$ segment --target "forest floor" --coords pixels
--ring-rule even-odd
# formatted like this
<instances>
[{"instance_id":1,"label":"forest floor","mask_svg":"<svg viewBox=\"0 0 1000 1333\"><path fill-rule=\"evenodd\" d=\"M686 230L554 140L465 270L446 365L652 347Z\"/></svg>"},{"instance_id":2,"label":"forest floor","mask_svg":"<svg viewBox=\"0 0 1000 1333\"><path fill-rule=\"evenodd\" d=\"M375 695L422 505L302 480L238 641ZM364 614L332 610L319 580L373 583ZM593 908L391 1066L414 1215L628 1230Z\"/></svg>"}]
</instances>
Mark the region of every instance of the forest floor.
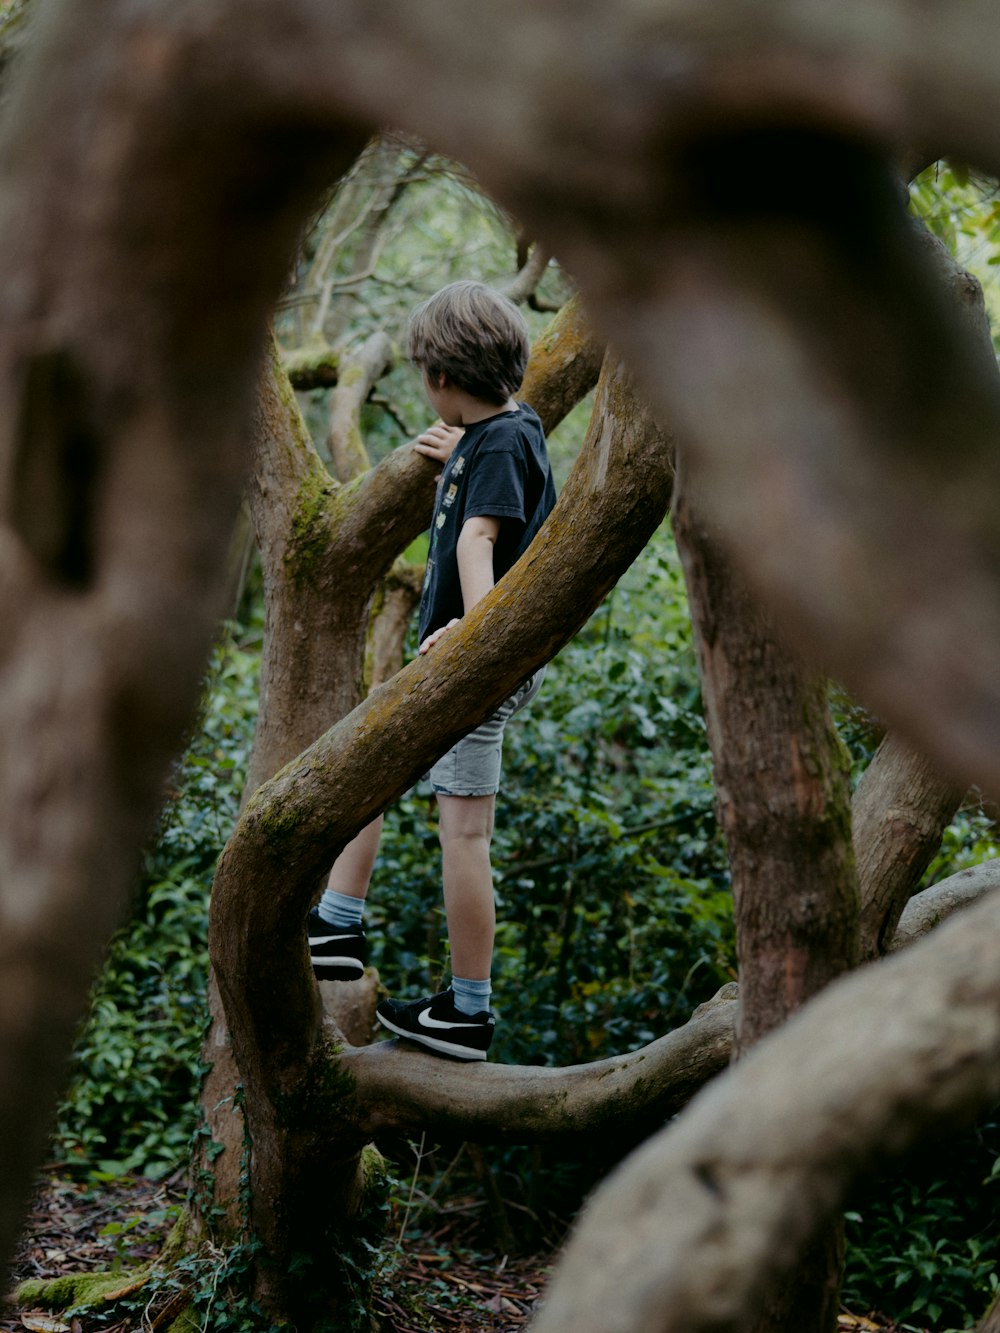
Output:
<instances>
[{"instance_id":1,"label":"forest floor","mask_svg":"<svg viewBox=\"0 0 1000 1333\"><path fill-rule=\"evenodd\" d=\"M434 1217L416 1239L408 1232L408 1242L380 1281L375 1302L381 1333L514 1333L527 1327L544 1290L554 1253L508 1256L478 1246L468 1218L480 1207L474 1199L454 1199ZM9 1285L11 1291L22 1280L119 1269L125 1285L129 1271L155 1257L172 1218L185 1199L182 1179L155 1182L132 1176L84 1185L53 1169L43 1177L30 1212ZM10 1298L0 1306L0 1333L141 1333L157 1333L174 1313L151 1306L126 1320L87 1315L73 1317L20 1307ZM896 1325L845 1313L838 1324L839 1333L896 1333Z\"/></svg>"},{"instance_id":2,"label":"forest floor","mask_svg":"<svg viewBox=\"0 0 1000 1333\"><path fill-rule=\"evenodd\" d=\"M378 1284L375 1304L382 1333L514 1333L526 1326L547 1278L551 1254L511 1257L469 1248L463 1237L468 1201L456 1200L446 1217L439 1213L413 1243L393 1261ZM182 1179L155 1182L132 1176L83 1185L54 1169L44 1176L28 1217L25 1232L7 1287L12 1291L23 1280L120 1269L126 1286L129 1271L155 1257L186 1192ZM97 1333L129 1333L165 1327L153 1305L144 1316L115 1321L98 1316L66 1317L38 1309L20 1308L10 1296L0 1308L0 1329L5 1333Z\"/></svg>"}]
</instances>

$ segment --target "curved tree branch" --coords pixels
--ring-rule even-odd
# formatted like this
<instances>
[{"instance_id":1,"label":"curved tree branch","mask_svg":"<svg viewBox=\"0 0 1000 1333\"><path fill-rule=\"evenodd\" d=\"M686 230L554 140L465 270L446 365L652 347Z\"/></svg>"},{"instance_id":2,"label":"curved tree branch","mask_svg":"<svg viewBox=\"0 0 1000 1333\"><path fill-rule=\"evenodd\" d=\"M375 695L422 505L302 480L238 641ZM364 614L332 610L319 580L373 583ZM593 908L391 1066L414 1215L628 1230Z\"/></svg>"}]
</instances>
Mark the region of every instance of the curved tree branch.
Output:
<instances>
[{"instance_id":1,"label":"curved tree branch","mask_svg":"<svg viewBox=\"0 0 1000 1333\"><path fill-rule=\"evenodd\" d=\"M734 1333L745 1328L759 1302L873 1162L901 1155L928 1136L963 1127L1000 1096L1000 901L999 895L962 914L898 957L868 966L832 985L695 1099L675 1123L638 1150L594 1196L565 1252L534 1328L540 1333L632 1333ZM892 1013L892 1023L872 1024L872 1013Z\"/></svg>"},{"instance_id":2,"label":"curved tree branch","mask_svg":"<svg viewBox=\"0 0 1000 1333\"><path fill-rule=\"evenodd\" d=\"M932 885L910 898L901 915L889 947L889 952L895 952L908 946L935 928L946 918L1000 888L1000 860L991 860L961 871Z\"/></svg>"},{"instance_id":3,"label":"curved tree branch","mask_svg":"<svg viewBox=\"0 0 1000 1333\"><path fill-rule=\"evenodd\" d=\"M654 1127L678 1110L729 1062L737 1000L731 990L701 1008L687 1024L634 1052L583 1065L554 1068L485 1064L472 1069L432 1057L407 1044L389 1040L341 1054L338 1068L355 1081L356 1127L368 1137L388 1129L415 1131L432 1125L435 1132L491 1142L530 1143L612 1129L637 1140L643 1127Z\"/></svg>"},{"instance_id":4,"label":"curved tree branch","mask_svg":"<svg viewBox=\"0 0 1000 1333\"><path fill-rule=\"evenodd\" d=\"M535 342L519 396L532 405L538 413L546 433L550 434L565 416L597 383L605 347L592 333L579 295L575 295L553 319L548 328Z\"/></svg>"},{"instance_id":5,"label":"curved tree branch","mask_svg":"<svg viewBox=\"0 0 1000 1333\"><path fill-rule=\"evenodd\" d=\"M520 270L510 282L500 287L503 294L516 303L523 303L533 296L549 263L551 256L545 248L536 242L532 246L525 262Z\"/></svg>"}]
</instances>

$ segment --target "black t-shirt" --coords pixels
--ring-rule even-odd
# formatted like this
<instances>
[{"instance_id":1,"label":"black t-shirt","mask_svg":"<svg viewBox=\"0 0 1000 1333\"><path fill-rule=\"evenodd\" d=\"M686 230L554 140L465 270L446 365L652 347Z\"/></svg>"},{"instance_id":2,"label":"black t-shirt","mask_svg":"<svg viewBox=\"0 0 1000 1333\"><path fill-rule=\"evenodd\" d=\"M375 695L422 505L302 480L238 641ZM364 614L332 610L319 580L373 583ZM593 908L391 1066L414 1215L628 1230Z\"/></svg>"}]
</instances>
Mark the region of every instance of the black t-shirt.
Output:
<instances>
[{"instance_id":1,"label":"black t-shirt","mask_svg":"<svg viewBox=\"0 0 1000 1333\"><path fill-rule=\"evenodd\" d=\"M555 503L556 496L542 426L536 413L524 403L516 409L465 427L465 433L446 464L439 481L430 534L430 545L420 605L419 640L464 614L456 550L459 535L465 520L482 515L501 519L493 557L495 582L499 580L525 551Z\"/></svg>"}]
</instances>

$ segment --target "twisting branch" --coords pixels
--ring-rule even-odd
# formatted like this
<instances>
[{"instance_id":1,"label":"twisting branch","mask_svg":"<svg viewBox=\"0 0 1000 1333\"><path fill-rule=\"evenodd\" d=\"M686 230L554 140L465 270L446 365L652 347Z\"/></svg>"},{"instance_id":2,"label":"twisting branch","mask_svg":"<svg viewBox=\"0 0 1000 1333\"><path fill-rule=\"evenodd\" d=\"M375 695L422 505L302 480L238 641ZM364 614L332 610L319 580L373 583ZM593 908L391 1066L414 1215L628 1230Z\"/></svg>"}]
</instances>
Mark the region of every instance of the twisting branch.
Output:
<instances>
[{"instance_id":1,"label":"twisting branch","mask_svg":"<svg viewBox=\"0 0 1000 1333\"><path fill-rule=\"evenodd\" d=\"M794 1265L803 1246L842 1203L849 1189L875 1162L902 1154L928 1136L963 1127L1000 1096L1000 901L999 895L967 911L900 956L861 969L831 986L701 1094L673 1124L645 1145L595 1195L566 1251L534 1328L545 1333L736 1333L745 1328L766 1290ZM871 1023L872 1014L892 1015L892 1022Z\"/></svg>"},{"instance_id":2,"label":"twisting branch","mask_svg":"<svg viewBox=\"0 0 1000 1333\"><path fill-rule=\"evenodd\" d=\"M510 282L500 287L501 291L511 300L519 304L528 301L534 294L551 258L550 253L537 241L532 246L526 259L519 271Z\"/></svg>"}]
</instances>

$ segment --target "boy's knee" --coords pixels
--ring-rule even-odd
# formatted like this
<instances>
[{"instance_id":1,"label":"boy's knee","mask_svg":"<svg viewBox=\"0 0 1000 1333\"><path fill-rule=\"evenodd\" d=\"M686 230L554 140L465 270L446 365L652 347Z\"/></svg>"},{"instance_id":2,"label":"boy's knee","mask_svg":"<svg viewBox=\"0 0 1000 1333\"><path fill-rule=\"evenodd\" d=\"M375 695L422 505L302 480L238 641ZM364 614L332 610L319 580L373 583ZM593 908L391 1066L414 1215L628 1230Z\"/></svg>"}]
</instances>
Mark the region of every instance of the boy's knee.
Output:
<instances>
[{"instance_id":1,"label":"boy's knee","mask_svg":"<svg viewBox=\"0 0 1000 1333\"><path fill-rule=\"evenodd\" d=\"M470 841L481 839L488 843L492 836L495 795L478 797L439 796L439 838L442 846L451 841Z\"/></svg>"}]
</instances>

